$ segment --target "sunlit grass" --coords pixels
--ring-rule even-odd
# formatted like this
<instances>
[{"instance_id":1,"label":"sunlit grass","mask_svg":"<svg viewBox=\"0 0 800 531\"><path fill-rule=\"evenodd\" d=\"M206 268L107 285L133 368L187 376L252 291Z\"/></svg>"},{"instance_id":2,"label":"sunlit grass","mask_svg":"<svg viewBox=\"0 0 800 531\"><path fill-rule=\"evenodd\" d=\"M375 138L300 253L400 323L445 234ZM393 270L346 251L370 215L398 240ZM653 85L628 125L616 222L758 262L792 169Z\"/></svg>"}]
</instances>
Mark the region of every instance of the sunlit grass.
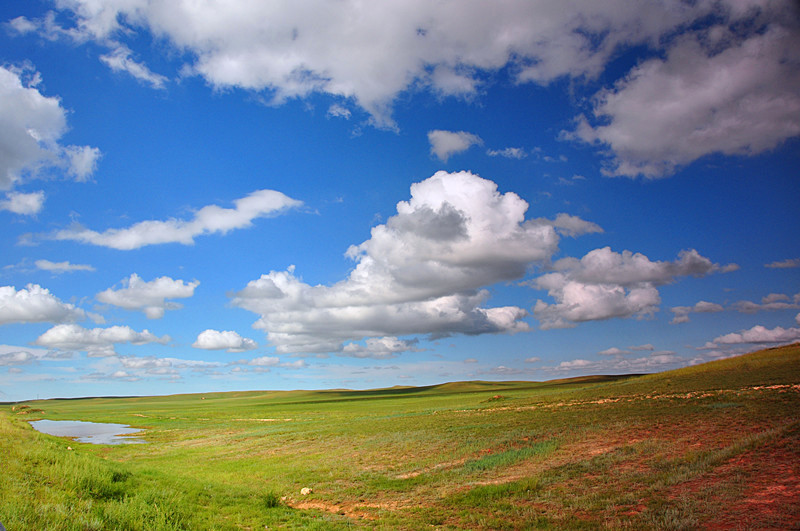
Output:
<instances>
[{"instance_id":1,"label":"sunlit grass","mask_svg":"<svg viewBox=\"0 0 800 531\"><path fill-rule=\"evenodd\" d=\"M113 399L53 400L30 403L27 410L0 408L0 521L9 529L295 529L383 528L388 529L496 529L547 528L679 529L699 527L746 495L748 471L721 476L697 489L685 487L706 479L741 456L779 444L799 445L800 347L794 346L663 374L631 378L599 377L553 382L462 382L422 388L398 388L372 391L256 392ZM96 446L39 434L26 423L36 418L117 422L143 428L146 445ZM304 486L314 489L308 496L299 492Z\"/></svg>"}]
</instances>

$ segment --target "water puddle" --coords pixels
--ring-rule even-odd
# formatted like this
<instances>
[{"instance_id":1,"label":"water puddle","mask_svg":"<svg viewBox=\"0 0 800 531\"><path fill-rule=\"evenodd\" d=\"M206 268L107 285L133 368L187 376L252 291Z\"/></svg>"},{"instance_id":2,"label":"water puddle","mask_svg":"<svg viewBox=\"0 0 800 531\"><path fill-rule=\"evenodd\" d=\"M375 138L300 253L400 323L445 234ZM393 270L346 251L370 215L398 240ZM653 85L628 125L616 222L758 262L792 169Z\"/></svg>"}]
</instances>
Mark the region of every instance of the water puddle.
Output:
<instances>
[{"instance_id":1,"label":"water puddle","mask_svg":"<svg viewBox=\"0 0 800 531\"><path fill-rule=\"evenodd\" d=\"M143 430L122 424L88 422L84 421L64 421L41 420L30 422L31 426L38 431L50 435L73 438L80 442L96 444L145 444L144 439L130 437L130 434L141 432Z\"/></svg>"}]
</instances>

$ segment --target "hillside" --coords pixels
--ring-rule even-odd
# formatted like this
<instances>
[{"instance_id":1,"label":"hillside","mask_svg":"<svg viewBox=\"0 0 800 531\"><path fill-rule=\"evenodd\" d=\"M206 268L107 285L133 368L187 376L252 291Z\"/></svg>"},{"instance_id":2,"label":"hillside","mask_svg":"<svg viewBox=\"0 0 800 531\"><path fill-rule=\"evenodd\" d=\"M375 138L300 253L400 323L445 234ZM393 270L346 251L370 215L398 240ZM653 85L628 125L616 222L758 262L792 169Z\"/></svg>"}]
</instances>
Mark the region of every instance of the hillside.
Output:
<instances>
[{"instance_id":1,"label":"hillside","mask_svg":"<svg viewBox=\"0 0 800 531\"><path fill-rule=\"evenodd\" d=\"M39 401L0 409L0 449L5 469L0 484L0 520L8 529L274 529L343 529L351 527L405 529L633 528L638 529L725 528L793 528L800 524L800 346L792 345L664 373L641 376L598 376L546 382L460 382L417 388L403 387L362 391L347 390L219 393L150 397ZM35 418L85 420L125 423L142 429L146 445L96 446L39 434L25 422Z\"/></svg>"}]
</instances>

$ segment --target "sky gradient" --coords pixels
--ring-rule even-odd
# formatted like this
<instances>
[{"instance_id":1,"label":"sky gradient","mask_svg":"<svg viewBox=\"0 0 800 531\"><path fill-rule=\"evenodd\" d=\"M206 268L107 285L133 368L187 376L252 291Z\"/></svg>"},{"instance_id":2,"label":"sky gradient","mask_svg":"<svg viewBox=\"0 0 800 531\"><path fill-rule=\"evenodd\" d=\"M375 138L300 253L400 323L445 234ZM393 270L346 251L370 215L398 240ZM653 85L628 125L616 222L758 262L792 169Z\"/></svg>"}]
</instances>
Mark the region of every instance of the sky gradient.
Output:
<instances>
[{"instance_id":1,"label":"sky gradient","mask_svg":"<svg viewBox=\"0 0 800 531\"><path fill-rule=\"evenodd\" d=\"M163 0L33 0L0 6L0 321L0 400L109 395L143 395L259 389L370 388L464 380L542 380L587 374L661 371L800 340L800 10L792 0L597 2L553 0L494 2L183 2Z\"/></svg>"}]
</instances>

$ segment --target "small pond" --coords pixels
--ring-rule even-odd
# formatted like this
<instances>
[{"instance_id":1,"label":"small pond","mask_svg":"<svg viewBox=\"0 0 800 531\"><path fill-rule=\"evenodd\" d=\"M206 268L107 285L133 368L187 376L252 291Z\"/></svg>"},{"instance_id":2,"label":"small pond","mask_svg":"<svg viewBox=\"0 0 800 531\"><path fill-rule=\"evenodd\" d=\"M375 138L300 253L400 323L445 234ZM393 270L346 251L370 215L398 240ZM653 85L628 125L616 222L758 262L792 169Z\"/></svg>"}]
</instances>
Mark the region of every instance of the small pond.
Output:
<instances>
[{"instance_id":1,"label":"small pond","mask_svg":"<svg viewBox=\"0 0 800 531\"><path fill-rule=\"evenodd\" d=\"M141 432L143 430L122 424L88 422L84 421L64 421L41 420L30 422L31 426L38 431L50 435L73 438L80 442L96 444L142 444L146 442L142 439L130 437L130 434Z\"/></svg>"}]
</instances>

